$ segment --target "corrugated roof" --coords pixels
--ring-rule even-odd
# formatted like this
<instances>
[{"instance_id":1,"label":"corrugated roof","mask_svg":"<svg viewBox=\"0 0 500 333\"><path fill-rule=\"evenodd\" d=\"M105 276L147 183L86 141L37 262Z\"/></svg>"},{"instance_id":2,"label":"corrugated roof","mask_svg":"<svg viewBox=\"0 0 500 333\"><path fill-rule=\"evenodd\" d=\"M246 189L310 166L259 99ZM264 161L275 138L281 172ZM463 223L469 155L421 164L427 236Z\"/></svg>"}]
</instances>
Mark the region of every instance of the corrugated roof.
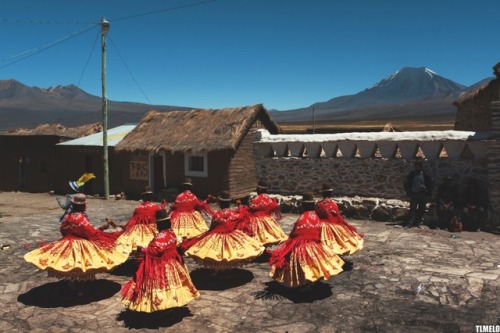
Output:
<instances>
[{"instance_id":1,"label":"corrugated roof","mask_svg":"<svg viewBox=\"0 0 500 333\"><path fill-rule=\"evenodd\" d=\"M138 125L136 124L126 124L107 130L108 147L113 146L117 144L131 131ZM58 143L57 145L72 146L103 146L103 132L99 132L94 134L80 138L68 141L62 143Z\"/></svg>"}]
</instances>

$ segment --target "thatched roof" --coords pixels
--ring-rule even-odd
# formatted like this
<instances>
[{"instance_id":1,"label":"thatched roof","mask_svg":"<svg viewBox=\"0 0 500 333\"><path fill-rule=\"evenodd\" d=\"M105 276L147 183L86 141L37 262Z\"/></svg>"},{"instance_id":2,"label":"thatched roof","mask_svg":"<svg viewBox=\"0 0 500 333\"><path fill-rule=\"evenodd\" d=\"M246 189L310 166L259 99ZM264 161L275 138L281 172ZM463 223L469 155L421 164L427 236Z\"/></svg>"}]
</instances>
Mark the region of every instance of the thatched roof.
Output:
<instances>
[{"instance_id":1,"label":"thatched roof","mask_svg":"<svg viewBox=\"0 0 500 333\"><path fill-rule=\"evenodd\" d=\"M102 123L94 123L72 128L67 128L60 124L42 124L32 129L19 128L8 131L6 134L11 135L51 135L64 137L71 138L78 138L94 134L102 131Z\"/></svg>"},{"instance_id":2,"label":"thatched roof","mask_svg":"<svg viewBox=\"0 0 500 333\"><path fill-rule=\"evenodd\" d=\"M118 151L147 151L156 153L160 151L175 152L203 152L230 149L228 150L236 150L240 143L257 119L272 133L281 133L279 126L271 119L268 112L262 105L258 104L253 106L215 110L208 109L202 110L160 112L156 111L151 111L146 114L138 125L114 148Z\"/></svg>"}]
</instances>

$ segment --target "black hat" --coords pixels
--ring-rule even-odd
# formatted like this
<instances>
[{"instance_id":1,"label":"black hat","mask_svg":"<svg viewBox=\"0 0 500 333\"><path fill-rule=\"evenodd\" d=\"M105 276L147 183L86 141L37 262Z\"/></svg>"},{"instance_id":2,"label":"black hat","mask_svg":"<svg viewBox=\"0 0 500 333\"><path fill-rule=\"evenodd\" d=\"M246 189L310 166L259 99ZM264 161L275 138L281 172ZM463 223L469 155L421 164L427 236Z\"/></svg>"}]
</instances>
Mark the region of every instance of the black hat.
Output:
<instances>
[{"instance_id":1,"label":"black hat","mask_svg":"<svg viewBox=\"0 0 500 333\"><path fill-rule=\"evenodd\" d=\"M268 189L268 187L267 183L263 181L259 181L258 184L257 188L264 189Z\"/></svg>"},{"instance_id":2,"label":"black hat","mask_svg":"<svg viewBox=\"0 0 500 333\"><path fill-rule=\"evenodd\" d=\"M228 202L232 200L231 199L229 191L225 190L221 192L218 198L219 201L224 201Z\"/></svg>"},{"instance_id":3,"label":"black hat","mask_svg":"<svg viewBox=\"0 0 500 333\"><path fill-rule=\"evenodd\" d=\"M315 203L313 192L304 192L303 194L302 203Z\"/></svg>"},{"instance_id":4,"label":"black hat","mask_svg":"<svg viewBox=\"0 0 500 333\"><path fill-rule=\"evenodd\" d=\"M168 214L166 210L167 209L161 209L157 211L156 210L155 217L157 222L159 221L163 221L170 220L171 217Z\"/></svg>"},{"instance_id":5,"label":"black hat","mask_svg":"<svg viewBox=\"0 0 500 333\"><path fill-rule=\"evenodd\" d=\"M190 186L194 185L192 183L192 179L190 178L184 178L184 180L182 184L183 185L185 185L186 187L186 185Z\"/></svg>"},{"instance_id":6,"label":"black hat","mask_svg":"<svg viewBox=\"0 0 500 333\"><path fill-rule=\"evenodd\" d=\"M326 192L333 191L333 187L328 184L324 183L325 184L322 184L321 192L324 193L322 192Z\"/></svg>"},{"instance_id":7,"label":"black hat","mask_svg":"<svg viewBox=\"0 0 500 333\"><path fill-rule=\"evenodd\" d=\"M150 186L145 186L143 189L142 193L140 194L152 194L153 192Z\"/></svg>"}]
</instances>

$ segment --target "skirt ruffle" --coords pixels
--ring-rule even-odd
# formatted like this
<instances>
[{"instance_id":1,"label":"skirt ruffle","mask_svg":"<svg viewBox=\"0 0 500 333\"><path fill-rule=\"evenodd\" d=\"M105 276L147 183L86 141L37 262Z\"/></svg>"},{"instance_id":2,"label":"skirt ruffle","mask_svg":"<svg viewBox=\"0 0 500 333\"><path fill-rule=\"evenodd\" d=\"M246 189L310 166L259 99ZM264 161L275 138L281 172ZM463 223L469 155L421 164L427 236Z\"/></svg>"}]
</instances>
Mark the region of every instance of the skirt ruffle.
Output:
<instances>
[{"instance_id":1,"label":"skirt ruffle","mask_svg":"<svg viewBox=\"0 0 500 333\"><path fill-rule=\"evenodd\" d=\"M253 216L250 223L251 229L254 235L254 238L264 245L273 245L281 243L287 240L288 236L284 233L282 229L276 220L271 216Z\"/></svg>"},{"instance_id":2,"label":"skirt ruffle","mask_svg":"<svg viewBox=\"0 0 500 333\"><path fill-rule=\"evenodd\" d=\"M128 257L127 248L117 242L115 247L109 250L103 249L87 239L62 239L51 243L25 254L24 259L43 270L47 270L49 275L60 279L77 280L90 280L95 279L95 274L108 271L126 261Z\"/></svg>"},{"instance_id":3,"label":"skirt ruffle","mask_svg":"<svg viewBox=\"0 0 500 333\"><path fill-rule=\"evenodd\" d=\"M118 238L118 242L125 245L129 254L136 250L138 246L147 247L151 241L158 232L156 224L137 224L124 231Z\"/></svg>"},{"instance_id":4,"label":"skirt ruffle","mask_svg":"<svg viewBox=\"0 0 500 333\"><path fill-rule=\"evenodd\" d=\"M171 221L171 227L177 237L185 238L190 239L199 235L208 230L208 226L201 213L197 211L190 212L174 212Z\"/></svg>"},{"instance_id":5,"label":"skirt ruffle","mask_svg":"<svg viewBox=\"0 0 500 333\"><path fill-rule=\"evenodd\" d=\"M289 287L295 288L322 279L327 280L332 276L340 273L345 262L334 253L332 249L319 242L313 241L302 241L297 243L286 257L288 262L280 268L276 265L272 265L270 275L273 279Z\"/></svg>"},{"instance_id":6,"label":"skirt ruffle","mask_svg":"<svg viewBox=\"0 0 500 333\"><path fill-rule=\"evenodd\" d=\"M361 236L353 232L346 227L340 224L335 224L324 222L322 228L322 232L321 237L325 244L333 249L336 254L343 255L347 255L352 254L362 249L364 241Z\"/></svg>"},{"instance_id":7,"label":"skirt ruffle","mask_svg":"<svg viewBox=\"0 0 500 333\"><path fill-rule=\"evenodd\" d=\"M184 253L199 264L207 268L219 270L239 267L261 255L265 249L261 243L239 230L235 230L228 233L214 233L202 238Z\"/></svg>"},{"instance_id":8,"label":"skirt ruffle","mask_svg":"<svg viewBox=\"0 0 500 333\"><path fill-rule=\"evenodd\" d=\"M134 280L129 281L122 289L122 302L130 311L145 312L150 313L176 307L184 306L192 300L200 296L199 292L192 283L187 267L183 264L176 260L170 260L165 263L165 277L164 288L158 288L154 282L155 276L148 276L144 281L142 286L137 285ZM141 290L141 298L137 297L139 287Z\"/></svg>"}]
</instances>

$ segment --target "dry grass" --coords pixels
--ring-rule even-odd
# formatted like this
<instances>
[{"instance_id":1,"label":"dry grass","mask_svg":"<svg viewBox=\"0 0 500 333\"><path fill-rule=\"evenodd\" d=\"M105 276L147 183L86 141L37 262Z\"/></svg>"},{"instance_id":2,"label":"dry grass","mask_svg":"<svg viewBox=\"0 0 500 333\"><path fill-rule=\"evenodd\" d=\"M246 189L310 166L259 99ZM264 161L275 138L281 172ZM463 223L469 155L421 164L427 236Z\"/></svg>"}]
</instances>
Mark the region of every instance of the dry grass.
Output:
<instances>
[{"instance_id":1,"label":"dry grass","mask_svg":"<svg viewBox=\"0 0 500 333\"><path fill-rule=\"evenodd\" d=\"M376 132L383 131L385 126L389 124L397 131L428 131L433 130L437 131L452 130L454 129L454 119L414 119L410 120L370 120L343 122L324 121L318 122L314 125L314 133L333 133L356 132ZM295 123L278 123L284 133L290 134L293 133L313 133L313 124L310 122L299 122Z\"/></svg>"}]
</instances>

